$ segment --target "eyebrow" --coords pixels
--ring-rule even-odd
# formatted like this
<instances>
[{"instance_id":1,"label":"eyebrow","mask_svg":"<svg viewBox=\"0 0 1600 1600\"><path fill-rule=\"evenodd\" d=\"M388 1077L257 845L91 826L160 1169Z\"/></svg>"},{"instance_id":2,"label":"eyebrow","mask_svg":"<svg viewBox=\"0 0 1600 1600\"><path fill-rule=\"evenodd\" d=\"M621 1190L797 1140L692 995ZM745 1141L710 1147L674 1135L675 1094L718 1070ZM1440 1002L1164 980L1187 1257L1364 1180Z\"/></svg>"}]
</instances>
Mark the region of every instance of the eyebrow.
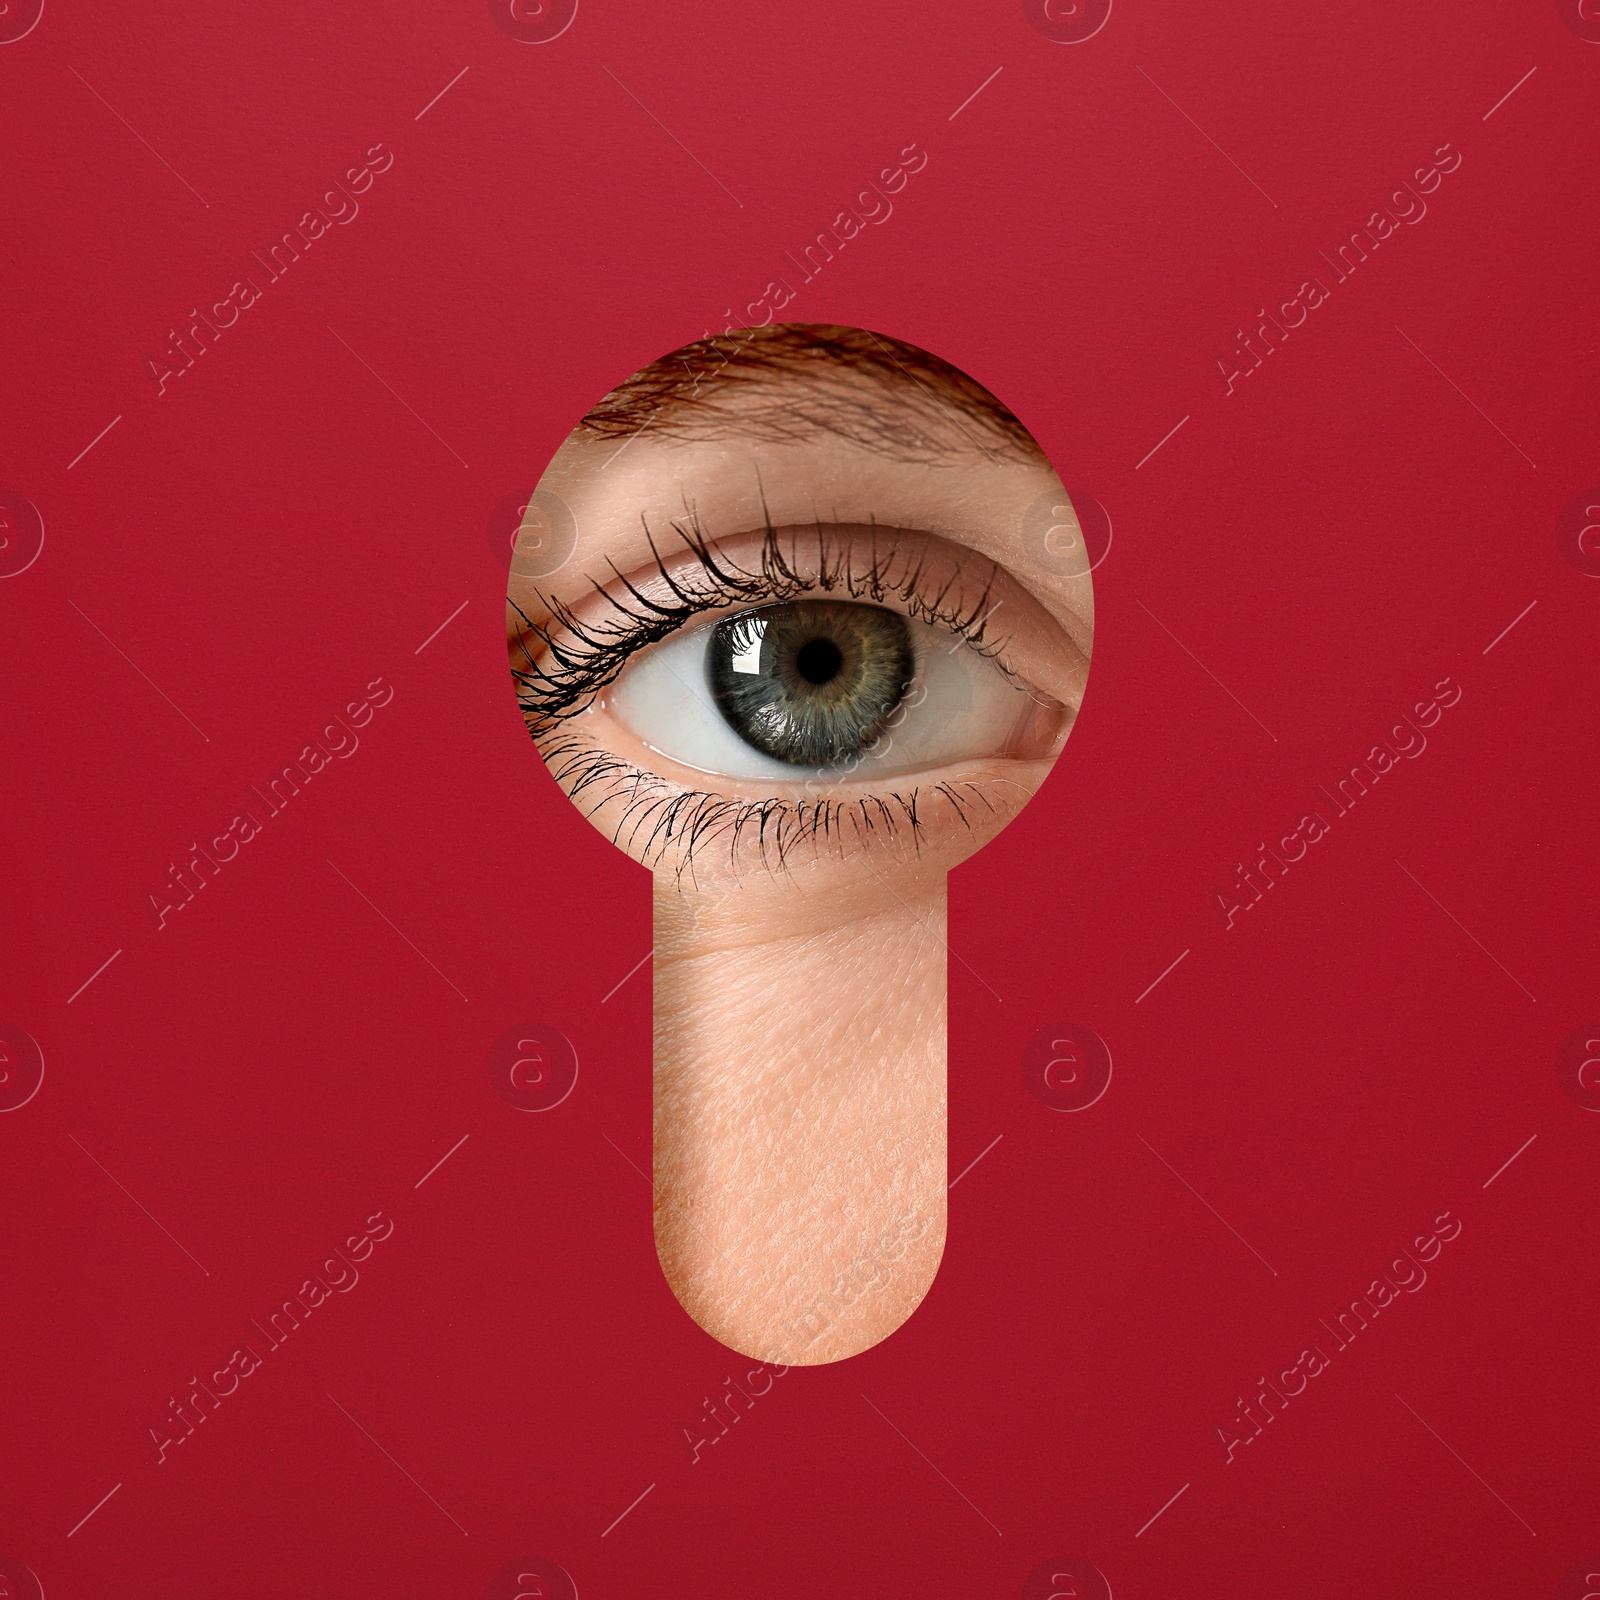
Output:
<instances>
[{"instance_id":1,"label":"eyebrow","mask_svg":"<svg viewBox=\"0 0 1600 1600\"><path fill-rule=\"evenodd\" d=\"M866 330L833 325L792 323L740 330L697 340L649 364L604 397L579 424L579 432L600 438L630 437L648 428L685 439L737 436L769 443L805 442L830 434L901 461L942 460L965 445L992 457L1035 458L1039 447L1008 407L961 370L915 345Z\"/></svg>"}]
</instances>

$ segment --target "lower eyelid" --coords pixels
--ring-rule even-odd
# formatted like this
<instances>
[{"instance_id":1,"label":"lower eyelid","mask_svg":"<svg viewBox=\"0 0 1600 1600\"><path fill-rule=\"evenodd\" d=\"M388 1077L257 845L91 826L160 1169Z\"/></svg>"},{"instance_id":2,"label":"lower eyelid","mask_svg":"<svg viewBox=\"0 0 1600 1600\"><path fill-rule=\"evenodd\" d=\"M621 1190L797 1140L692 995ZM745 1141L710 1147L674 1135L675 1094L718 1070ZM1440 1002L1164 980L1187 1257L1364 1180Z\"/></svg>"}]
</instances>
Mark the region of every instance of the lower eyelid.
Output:
<instances>
[{"instance_id":1,"label":"lower eyelid","mask_svg":"<svg viewBox=\"0 0 1600 1600\"><path fill-rule=\"evenodd\" d=\"M714 789L700 784L705 775L684 769L682 778L618 753L591 735L587 714L568 723L541 748L555 780L610 840L656 871L675 865L679 874L719 862L739 875L754 869L779 870L819 857L847 858L890 845L934 867L952 867L1006 823L1026 803L1053 765L1050 758L1025 762L991 759L869 784L799 787L784 796L729 781Z\"/></svg>"},{"instance_id":2,"label":"lower eyelid","mask_svg":"<svg viewBox=\"0 0 1600 1600\"><path fill-rule=\"evenodd\" d=\"M539 738L541 752L560 782L562 762L581 752L586 759L612 762L630 786L649 780L676 794L704 793L735 802L766 805L858 798L873 793L907 792L918 787L936 788L942 783L1032 782L1031 768L1042 778L1054 761L1061 733L1032 740L1025 754L1008 752L961 758L919 770L838 778L812 775L803 769L759 775L732 775L695 768L656 747L615 718L602 703ZM1048 719L1049 707L1040 707Z\"/></svg>"}]
</instances>

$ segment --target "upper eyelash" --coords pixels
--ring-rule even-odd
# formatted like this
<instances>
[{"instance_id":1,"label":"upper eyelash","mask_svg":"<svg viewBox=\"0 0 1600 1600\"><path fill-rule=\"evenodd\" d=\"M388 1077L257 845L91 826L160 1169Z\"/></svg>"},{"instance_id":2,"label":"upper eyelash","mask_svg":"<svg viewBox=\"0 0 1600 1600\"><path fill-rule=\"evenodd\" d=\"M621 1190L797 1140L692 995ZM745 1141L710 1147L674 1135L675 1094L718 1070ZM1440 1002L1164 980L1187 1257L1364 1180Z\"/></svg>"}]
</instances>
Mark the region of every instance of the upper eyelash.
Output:
<instances>
[{"instance_id":1,"label":"upper eyelash","mask_svg":"<svg viewBox=\"0 0 1600 1600\"><path fill-rule=\"evenodd\" d=\"M821 588L825 593L840 588L854 599L898 599L912 616L945 627L1004 672L1003 641L991 637L989 596L999 569L994 568L974 604L958 605L949 598L960 577L959 568L935 594L920 591L926 554L896 573L897 546L880 549L875 526L864 571L858 566L859 540L830 556L825 544L815 576L803 576L770 518L765 522L758 571L746 571L716 549L692 511L686 519L669 524L696 560L691 573L670 571L646 522L645 533L656 571L674 599L664 605L647 597L607 558L620 594L591 579L592 587L612 611L598 620L584 619L559 599L542 596L551 613L549 623L535 623L511 601L525 628L518 641L527 666L512 670L525 720L536 738L554 723L585 710L600 690L616 678L635 651L672 635L698 614L730 604L779 602ZM538 640L545 648L536 659L528 640Z\"/></svg>"}]
</instances>

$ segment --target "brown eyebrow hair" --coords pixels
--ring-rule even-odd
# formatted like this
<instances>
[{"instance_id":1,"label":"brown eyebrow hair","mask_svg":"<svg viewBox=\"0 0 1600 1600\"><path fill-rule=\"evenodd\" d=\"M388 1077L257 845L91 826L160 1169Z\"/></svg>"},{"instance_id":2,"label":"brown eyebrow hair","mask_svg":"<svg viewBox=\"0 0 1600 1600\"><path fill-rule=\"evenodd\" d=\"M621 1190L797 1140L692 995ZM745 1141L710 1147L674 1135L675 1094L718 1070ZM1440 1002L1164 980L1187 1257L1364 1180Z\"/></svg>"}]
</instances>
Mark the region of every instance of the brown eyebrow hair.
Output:
<instances>
[{"instance_id":1,"label":"brown eyebrow hair","mask_svg":"<svg viewBox=\"0 0 1600 1600\"><path fill-rule=\"evenodd\" d=\"M897 459L920 462L942 459L965 443L993 456L1036 458L1040 450L1027 429L994 395L956 367L915 345L867 330L831 324L787 323L732 331L692 342L649 364L605 396L582 420L577 432L600 438L632 437L648 426L671 437L708 438L735 431L743 438L786 444L830 434Z\"/></svg>"}]
</instances>

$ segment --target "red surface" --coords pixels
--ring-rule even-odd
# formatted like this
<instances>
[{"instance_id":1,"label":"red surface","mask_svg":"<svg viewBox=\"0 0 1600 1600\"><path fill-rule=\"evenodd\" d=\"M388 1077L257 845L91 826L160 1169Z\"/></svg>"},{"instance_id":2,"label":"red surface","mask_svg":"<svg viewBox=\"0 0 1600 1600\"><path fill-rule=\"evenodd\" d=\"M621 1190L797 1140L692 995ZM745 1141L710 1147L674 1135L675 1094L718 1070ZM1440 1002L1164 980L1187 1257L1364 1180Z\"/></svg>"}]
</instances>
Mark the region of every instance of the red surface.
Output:
<instances>
[{"instance_id":1,"label":"red surface","mask_svg":"<svg viewBox=\"0 0 1600 1600\"><path fill-rule=\"evenodd\" d=\"M1087 43L1060 44L1019 7L584 7L553 43L521 44L483 7L78 9L54 0L26 38L0 46L9 357L0 480L43 516L43 552L1 587L10 876L1 1020L39 1041L43 1085L0 1123L0 1213L5 1219L0 1554L60 1594L483 1596L510 1562L559 1563L583 1595L1020 1595L1041 1562L1126 1596L1545 1595L1600 1550L1595 1504L1596 1069L1583 1067L1596 996L1594 645L1600 582L1564 556L1559 517L1598 482L1593 292L1598 29L1574 5L1252 6L1120 5ZM786 312L880 329L929 347L990 384L1112 518L1089 703L1064 761L1031 812L957 877L952 904L952 1175L950 1250L930 1299L893 1339L849 1363L785 1374L694 1464L679 1429L739 1366L676 1307L649 1239L648 999L646 878L587 829L542 772L511 703L488 521L609 383L742 310L880 166L915 141L929 162ZM1214 362L1443 144L1461 163L1231 396ZM149 367L186 311L220 303L262 250L380 142L393 165L162 394ZM148 1432L189 1379L222 1370L258 1319L315 1273L333 1292L159 1464ZM342 751L161 928L148 897L312 739ZM565 1032L581 1066L571 1095L539 1115L494 1092L490 1052L522 1022ZM1115 1060L1107 1092L1073 1115L1029 1092L1024 1049L1057 1025L1093 1030ZM1445 677L1461 697L1344 817L1317 797ZM1330 829L1229 928L1215 895L1311 811ZM1330 1362L1230 1463L1217 1429L1317 1343ZM1345 1351L1317 1330L1381 1274L1402 1287ZM1461 1226L1416 1276L1397 1254L1448 1210ZM349 740L325 727L379 678L394 694ZM394 1227L354 1268L328 1256L381 1211Z\"/></svg>"}]
</instances>

